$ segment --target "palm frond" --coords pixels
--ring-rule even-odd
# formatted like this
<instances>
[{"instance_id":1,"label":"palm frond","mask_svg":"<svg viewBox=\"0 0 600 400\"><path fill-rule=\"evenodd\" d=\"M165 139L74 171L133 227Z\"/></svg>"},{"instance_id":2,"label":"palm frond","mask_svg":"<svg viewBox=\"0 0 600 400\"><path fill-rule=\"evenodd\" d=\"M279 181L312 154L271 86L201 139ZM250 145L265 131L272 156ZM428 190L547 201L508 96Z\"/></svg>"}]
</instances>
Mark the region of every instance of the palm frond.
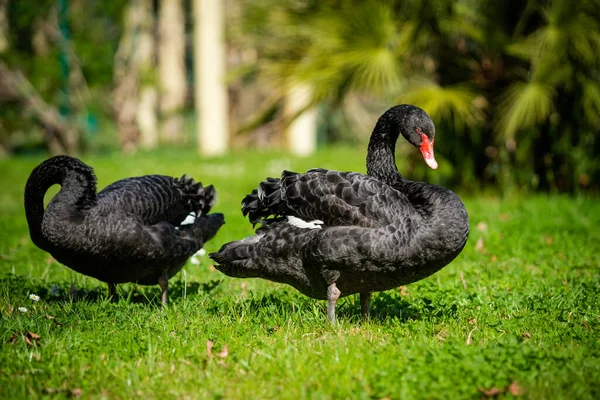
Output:
<instances>
[{"instance_id":1,"label":"palm frond","mask_svg":"<svg viewBox=\"0 0 600 400\"><path fill-rule=\"evenodd\" d=\"M586 80L582 82L583 93L582 98L582 107L585 116L588 122L593 126L598 126L600 119L600 84L596 81Z\"/></svg>"},{"instance_id":2,"label":"palm frond","mask_svg":"<svg viewBox=\"0 0 600 400\"><path fill-rule=\"evenodd\" d=\"M549 117L552 110L554 90L551 86L538 82L518 82L509 87L502 97L495 116L495 127L497 132L502 136L506 138L513 138L518 130L532 127L537 123L543 122Z\"/></svg>"},{"instance_id":3,"label":"palm frond","mask_svg":"<svg viewBox=\"0 0 600 400\"><path fill-rule=\"evenodd\" d=\"M453 121L455 128L459 131L464 130L465 126L474 127L483 121L484 117L484 112L477 100L479 97L477 93L465 86L458 85L443 87L432 81L425 80L416 83L406 92L400 96L399 101L407 103L414 104L424 109L435 121L448 120Z\"/></svg>"}]
</instances>

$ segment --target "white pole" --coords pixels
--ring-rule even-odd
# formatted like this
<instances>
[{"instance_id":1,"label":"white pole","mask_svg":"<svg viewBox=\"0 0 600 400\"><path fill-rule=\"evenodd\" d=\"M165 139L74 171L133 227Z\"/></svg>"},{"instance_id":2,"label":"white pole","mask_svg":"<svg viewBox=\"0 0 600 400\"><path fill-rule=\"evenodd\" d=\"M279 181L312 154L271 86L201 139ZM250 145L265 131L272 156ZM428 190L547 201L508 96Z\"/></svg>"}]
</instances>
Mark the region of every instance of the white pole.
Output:
<instances>
[{"instance_id":1,"label":"white pole","mask_svg":"<svg viewBox=\"0 0 600 400\"><path fill-rule=\"evenodd\" d=\"M292 153L302 156L308 156L315 152L317 145L317 111L315 107L311 107L300 114L288 127L287 132L288 146ZM285 112L288 117L293 117L310 103L312 99L312 91L310 86L305 84L297 84L292 86L287 95L285 101Z\"/></svg>"},{"instance_id":2,"label":"white pole","mask_svg":"<svg viewBox=\"0 0 600 400\"><path fill-rule=\"evenodd\" d=\"M219 155L227 152L228 142L228 114L227 109L228 103L225 76L226 69L225 54L223 0L194 0L194 19L195 23L194 40L194 53L195 91L196 113L199 120L197 127L198 144L200 153L204 155Z\"/></svg>"}]
</instances>

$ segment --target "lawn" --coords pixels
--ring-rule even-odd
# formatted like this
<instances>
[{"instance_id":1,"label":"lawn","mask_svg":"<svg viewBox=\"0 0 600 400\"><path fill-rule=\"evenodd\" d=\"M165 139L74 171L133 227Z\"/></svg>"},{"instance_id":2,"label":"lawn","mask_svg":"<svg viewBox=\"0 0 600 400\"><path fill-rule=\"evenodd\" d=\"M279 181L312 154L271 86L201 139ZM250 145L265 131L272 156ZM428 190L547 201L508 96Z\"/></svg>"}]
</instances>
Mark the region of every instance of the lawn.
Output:
<instances>
[{"instance_id":1,"label":"lawn","mask_svg":"<svg viewBox=\"0 0 600 400\"><path fill-rule=\"evenodd\" d=\"M152 398L413 399L504 397L585 399L600 398L600 202L596 199L552 197L463 197L471 220L471 236L463 252L452 264L423 281L374 295L371 320L361 322L358 298L352 295L338 302L338 326L329 325L325 316L326 302L306 298L290 287L261 280L242 280L226 277L214 269L206 255L197 266L190 263L171 281L169 306L161 308L159 286L120 285L118 301L107 300L106 284L68 270L30 242L22 204L23 188L29 172L44 156L0 160L0 398L78 397L87 398ZM282 169L304 170L314 166L364 172L364 151L332 149L303 160L275 153L237 153L224 158L202 159L190 151L165 150L126 157L116 154L86 156L82 159L95 168L100 188L121 177L153 173L194 176L206 184L213 183L220 194L215 210L225 213L227 223L205 249L215 252L223 243L252 234L251 226L239 213L240 199L267 175L278 175ZM426 175L431 180L439 179L433 170ZM31 293L41 296L38 302L28 299Z\"/></svg>"}]
</instances>

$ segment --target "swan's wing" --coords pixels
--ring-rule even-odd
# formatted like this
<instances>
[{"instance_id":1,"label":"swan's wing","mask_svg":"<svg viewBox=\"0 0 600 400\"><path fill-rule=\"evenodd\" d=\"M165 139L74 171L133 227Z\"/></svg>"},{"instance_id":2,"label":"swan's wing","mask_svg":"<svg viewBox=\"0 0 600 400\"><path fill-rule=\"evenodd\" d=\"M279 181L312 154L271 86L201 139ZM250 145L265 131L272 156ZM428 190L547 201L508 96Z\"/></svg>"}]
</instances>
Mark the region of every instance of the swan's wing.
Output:
<instances>
[{"instance_id":1,"label":"swan's wing","mask_svg":"<svg viewBox=\"0 0 600 400\"><path fill-rule=\"evenodd\" d=\"M160 264L164 267L178 261L184 261L202 247L205 242L213 237L224 222L222 214L215 213L198 217L193 223L179 227L164 221L151 225L142 223L139 218L129 213L96 208L86 215L82 223L75 227L68 237L63 237L54 245L71 253L86 254L96 257L101 257L116 263L122 262Z\"/></svg>"},{"instance_id":2,"label":"swan's wing","mask_svg":"<svg viewBox=\"0 0 600 400\"><path fill-rule=\"evenodd\" d=\"M358 173L319 169L314 169L302 174L284 171L281 179L268 179L260 184L258 189L243 200L243 213L249 215L253 224L270 215L281 216L293 216L305 221L321 221L324 226L357 226L375 228L386 226L401 216L415 211L404 194L370 176Z\"/></svg>"},{"instance_id":3,"label":"swan's wing","mask_svg":"<svg viewBox=\"0 0 600 400\"><path fill-rule=\"evenodd\" d=\"M97 195L98 206L110 207L111 209L137 216L146 224L151 225L164 221L176 225L180 224L191 211L200 214L206 214L214 204L216 197L216 192L212 186L205 187L184 175L181 179L160 175L147 175L139 177L123 179L108 186Z\"/></svg>"}]
</instances>

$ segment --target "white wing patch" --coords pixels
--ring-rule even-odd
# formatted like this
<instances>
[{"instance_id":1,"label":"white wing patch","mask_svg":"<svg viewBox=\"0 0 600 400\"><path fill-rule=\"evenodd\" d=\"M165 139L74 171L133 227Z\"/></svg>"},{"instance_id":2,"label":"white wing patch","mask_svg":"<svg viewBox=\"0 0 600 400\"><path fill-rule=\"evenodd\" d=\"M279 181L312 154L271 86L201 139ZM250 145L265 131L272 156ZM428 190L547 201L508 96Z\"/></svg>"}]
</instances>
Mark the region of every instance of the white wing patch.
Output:
<instances>
[{"instance_id":1,"label":"white wing patch","mask_svg":"<svg viewBox=\"0 0 600 400\"><path fill-rule=\"evenodd\" d=\"M192 211L181 223L180 226L189 225L193 224L196 218L196 213Z\"/></svg>"},{"instance_id":2,"label":"white wing patch","mask_svg":"<svg viewBox=\"0 0 600 400\"><path fill-rule=\"evenodd\" d=\"M249 244L253 244L258 242L264 237L264 233L260 233L260 234L249 236L244 238L240 240L240 243L243 243L249 245Z\"/></svg>"},{"instance_id":3,"label":"white wing patch","mask_svg":"<svg viewBox=\"0 0 600 400\"><path fill-rule=\"evenodd\" d=\"M319 220L307 221L305 221L299 218L292 216L287 216L288 223L299 228L308 229L321 229L321 224L323 224L323 221Z\"/></svg>"}]
</instances>

